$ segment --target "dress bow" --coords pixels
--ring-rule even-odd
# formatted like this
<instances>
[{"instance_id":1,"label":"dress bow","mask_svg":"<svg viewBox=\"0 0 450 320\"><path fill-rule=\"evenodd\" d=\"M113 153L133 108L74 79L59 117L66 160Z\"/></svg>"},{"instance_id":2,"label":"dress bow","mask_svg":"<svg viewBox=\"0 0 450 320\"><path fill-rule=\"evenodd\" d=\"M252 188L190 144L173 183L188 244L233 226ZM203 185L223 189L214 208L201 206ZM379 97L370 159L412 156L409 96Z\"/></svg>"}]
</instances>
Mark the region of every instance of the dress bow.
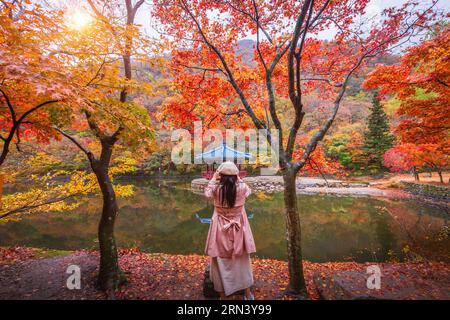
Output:
<instances>
[{"instance_id":1,"label":"dress bow","mask_svg":"<svg viewBox=\"0 0 450 320\"><path fill-rule=\"evenodd\" d=\"M223 228L225 231L232 227L236 228L236 230L238 230L242 227L241 226L240 222L233 220L225 219L229 222L225 224L224 223Z\"/></svg>"}]
</instances>

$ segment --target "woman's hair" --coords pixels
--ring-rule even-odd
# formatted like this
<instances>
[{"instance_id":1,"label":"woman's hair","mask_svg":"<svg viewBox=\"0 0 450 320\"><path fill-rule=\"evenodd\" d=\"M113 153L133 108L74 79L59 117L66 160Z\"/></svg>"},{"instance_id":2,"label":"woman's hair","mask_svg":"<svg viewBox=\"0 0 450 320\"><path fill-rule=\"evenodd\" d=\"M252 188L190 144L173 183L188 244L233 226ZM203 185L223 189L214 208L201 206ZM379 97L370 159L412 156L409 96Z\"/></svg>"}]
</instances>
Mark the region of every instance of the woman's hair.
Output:
<instances>
[{"instance_id":1,"label":"woman's hair","mask_svg":"<svg viewBox=\"0 0 450 320\"><path fill-rule=\"evenodd\" d=\"M220 198L222 206L232 208L234 207L236 200L236 190L237 188L236 184L237 180L237 175L224 175L222 174L220 178Z\"/></svg>"}]
</instances>

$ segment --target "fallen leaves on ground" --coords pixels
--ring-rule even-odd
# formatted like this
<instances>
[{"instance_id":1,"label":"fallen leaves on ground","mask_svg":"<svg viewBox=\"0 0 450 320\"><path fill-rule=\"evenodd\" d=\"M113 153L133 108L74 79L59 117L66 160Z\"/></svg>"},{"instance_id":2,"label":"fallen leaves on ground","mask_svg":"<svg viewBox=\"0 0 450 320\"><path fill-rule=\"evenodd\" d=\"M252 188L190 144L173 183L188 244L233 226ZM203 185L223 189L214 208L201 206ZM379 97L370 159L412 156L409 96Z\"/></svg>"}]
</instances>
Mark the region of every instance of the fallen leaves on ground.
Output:
<instances>
[{"instance_id":1,"label":"fallen leaves on ground","mask_svg":"<svg viewBox=\"0 0 450 320\"><path fill-rule=\"evenodd\" d=\"M119 289L114 296L118 299L203 299L203 286L204 272L209 261L209 257L198 255L176 255L143 253L136 249L126 249L120 251L120 266L126 274L128 282ZM253 258L252 262L255 281L254 291L257 299L291 299L283 293L288 283L288 269L286 261ZM422 262L418 263L411 263L379 264L381 268L390 268L390 272L394 278L404 277L409 281L404 285L411 287L411 280L418 289L422 283L427 285L422 288L432 288L428 284L443 282L444 287L448 281L449 273L449 264L438 262ZM304 260L304 271L308 292L311 299L320 299L316 285L313 279L314 275L330 279L330 274L343 271L345 277L345 271L360 272L365 274L367 266L374 263L363 264L351 262L312 263ZM33 259L33 249L16 247L14 248L0 248L0 265L13 264ZM84 260L94 266L98 263L98 251L75 251L73 255L84 255L90 259ZM441 297L432 292L416 292L409 297L419 297L426 293L435 298ZM79 298L91 298L98 299L104 297L92 291L92 296ZM396 285L386 287L390 290L402 290ZM95 278L95 266L91 279Z\"/></svg>"},{"instance_id":2,"label":"fallen leaves on ground","mask_svg":"<svg viewBox=\"0 0 450 320\"><path fill-rule=\"evenodd\" d=\"M31 248L23 247L0 247L0 265L7 265L14 264L20 262L29 260L34 258L35 256L35 250Z\"/></svg>"}]
</instances>

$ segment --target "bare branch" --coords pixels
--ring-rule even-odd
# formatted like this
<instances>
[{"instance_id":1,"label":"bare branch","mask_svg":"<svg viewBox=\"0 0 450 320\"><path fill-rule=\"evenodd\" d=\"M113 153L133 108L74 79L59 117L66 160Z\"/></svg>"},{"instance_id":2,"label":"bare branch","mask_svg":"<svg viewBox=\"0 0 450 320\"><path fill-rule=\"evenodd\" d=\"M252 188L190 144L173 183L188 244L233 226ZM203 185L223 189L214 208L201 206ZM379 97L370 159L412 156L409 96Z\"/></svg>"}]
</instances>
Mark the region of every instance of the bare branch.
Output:
<instances>
[{"instance_id":1,"label":"bare branch","mask_svg":"<svg viewBox=\"0 0 450 320\"><path fill-rule=\"evenodd\" d=\"M1 92L4 98L10 112L12 119L14 125L17 121L16 118L16 114L11 102L7 94L0 88L0 92Z\"/></svg>"},{"instance_id":2,"label":"bare branch","mask_svg":"<svg viewBox=\"0 0 450 320\"><path fill-rule=\"evenodd\" d=\"M289 53L288 60L289 91L289 96L295 111L295 119L290 130L286 148L286 152L289 161L291 160L296 137L304 117L304 113L302 110L302 101L301 97L302 95L300 79L300 66L303 47L312 14L314 1L310 1L306 0L304 4L295 28L293 37ZM297 44L300 39L300 32L305 19L306 17L306 22L303 30L298 53L296 51ZM294 61L296 63L296 67L294 71Z\"/></svg>"},{"instance_id":3,"label":"bare branch","mask_svg":"<svg viewBox=\"0 0 450 320\"><path fill-rule=\"evenodd\" d=\"M450 85L445 82L437 78L436 81L442 85L448 88L449 86Z\"/></svg>"},{"instance_id":4,"label":"bare branch","mask_svg":"<svg viewBox=\"0 0 450 320\"><path fill-rule=\"evenodd\" d=\"M179 65L188 69L198 70L210 72L220 72L225 74L223 70L219 68L208 68L195 66L191 66L179 63Z\"/></svg>"},{"instance_id":5,"label":"bare branch","mask_svg":"<svg viewBox=\"0 0 450 320\"><path fill-rule=\"evenodd\" d=\"M22 123L27 116L45 106L51 104L56 103L62 101L60 100L50 100L43 102L30 109L23 113L21 117L17 120L18 123Z\"/></svg>"},{"instance_id":6,"label":"bare branch","mask_svg":"<svg viewBox=\"0 0 450 320\"><path fill-rule=\"evenodd\" d=\"M312 168L314 164L316 168L319 173L324 180L328 188L329 186L329 185L328 181L323 173L320 168L318 164L310 157L309 159L308 157L308 161L310 164Z\"/></svg>"},{"instance_id":7,"label":"bare branch","mask_svg":"<svg viewBox=\"0 0 450 320\"><path fill-rule=\"evenodd\" d=\"M107 25L108 28L110 29L114 36L117 36L117 32L116 31L109 21L109 19L103 15L101 11L98 9L93 0L87 0L88 3L93 11L100 20Z\"/></svg>"},{"instance_id":8,"label":"bare branch","mask_svg":"<svg viewBox=\"0 0 450 320\"><path fill-rule=\"evenodd\" d=\"M255 21L257 28L256 35L257 39L257 43L256 48L260 59L266 72L268 71L268 69L265 61L260 48L259 29L261 28L259 20L259 15L257 7L255 0L252 0L255 12Z\"/></svg>"},{"instance_id":9,"label":"bare branch","mask_svg":"<svg viewBox=\"0 0 450 320\"><path fill-rule=\"evenodd\" d=\"M239 109L235 111L226 112L222 112L223 115L229 116L234 115L238 115L242 113L246 113L248 112L244 109Z\"/></svg>"},{"instance_id":10,"label":"bare branch","mask_svg":"<svg viewBox=\"0 0 450 320\"><path fill-rule=\"evenodd\" d=\"M103 60L97 71L92 79L88 81L86 85L85 86L87 87L92 84L93 81L96 80L104 66L106 62L106 55L103 59Z\"/></svg>"},{"instance_id":11,"label":"bare branch","mask_svg":"<svg viewBox=\"0 0 450 320\"><path fill-rule=\"evenodd\" d=\"M82 151L85 153L89 160L91 162L95 160L95 158L92 152L87 149L79 142L73 137L67 133L55 126L52 127L61 134L68 139L74 144Z\"/></svg>"},{"instance_id":12,"label":"bare branch","mask_svg":"<svg viewBox=\"0 0 450 320\"><path fill-rule=\"evenodd\" d=\"M330 79L322 78L302 78L301 80L302 82L307 81L319 81L326 82L332 86L336 87L340 87L343 85L341 84L334 84Z\"/></svg>"},{"instance_id":13,"label":"bare branch","mask_svg":"<svg viewBox=\"0 0 450 320\"><path fill-rule=\"evenodd\" d=\"M90 112L86 110L83 110L85 114L88 124L89 127L94 134L94 135L100 139L102 139L106 136L105 135L101 130L95 121L94 121ZM99 105L98 103L94 102L95 104Z\"/></svg>"},{"instance_id":14,"label":"bare branch","mask_svg":"<svg viewBox=\"0 0 450 320\"><path fill-rule=\"evenodd\" d=\"M118 140L120 133L125 129L123 128L125 127L121 126L111 135L111 139L114 143L115 142Z\"/></svg>"}]
</instances>

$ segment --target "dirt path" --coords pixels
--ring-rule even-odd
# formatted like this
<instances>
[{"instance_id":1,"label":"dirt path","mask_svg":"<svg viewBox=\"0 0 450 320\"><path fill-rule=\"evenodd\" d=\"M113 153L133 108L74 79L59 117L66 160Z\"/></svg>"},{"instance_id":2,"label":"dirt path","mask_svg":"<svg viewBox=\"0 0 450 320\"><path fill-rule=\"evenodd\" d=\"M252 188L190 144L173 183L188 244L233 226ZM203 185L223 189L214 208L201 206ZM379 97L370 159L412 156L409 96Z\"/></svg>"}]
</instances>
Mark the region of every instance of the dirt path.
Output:
<instances>
[{"instance_id":1,"label":"dirt path","mask_svg":"<svg viewBox=\"0 0 450 320\"><path fill-rule=\"evenodd\" d=\"M98 292L93 286L98 267L98 258L94 255L86 253L82 253L63 257L25 261L16 264L0 266L0 299L98 299L104 298L103 293ZM81 266L82 280L81 290L71 290L67 289L66 284L67 279L70 275L66 273L68 265L76 265Z\"/></svg>"}]
</instances>

